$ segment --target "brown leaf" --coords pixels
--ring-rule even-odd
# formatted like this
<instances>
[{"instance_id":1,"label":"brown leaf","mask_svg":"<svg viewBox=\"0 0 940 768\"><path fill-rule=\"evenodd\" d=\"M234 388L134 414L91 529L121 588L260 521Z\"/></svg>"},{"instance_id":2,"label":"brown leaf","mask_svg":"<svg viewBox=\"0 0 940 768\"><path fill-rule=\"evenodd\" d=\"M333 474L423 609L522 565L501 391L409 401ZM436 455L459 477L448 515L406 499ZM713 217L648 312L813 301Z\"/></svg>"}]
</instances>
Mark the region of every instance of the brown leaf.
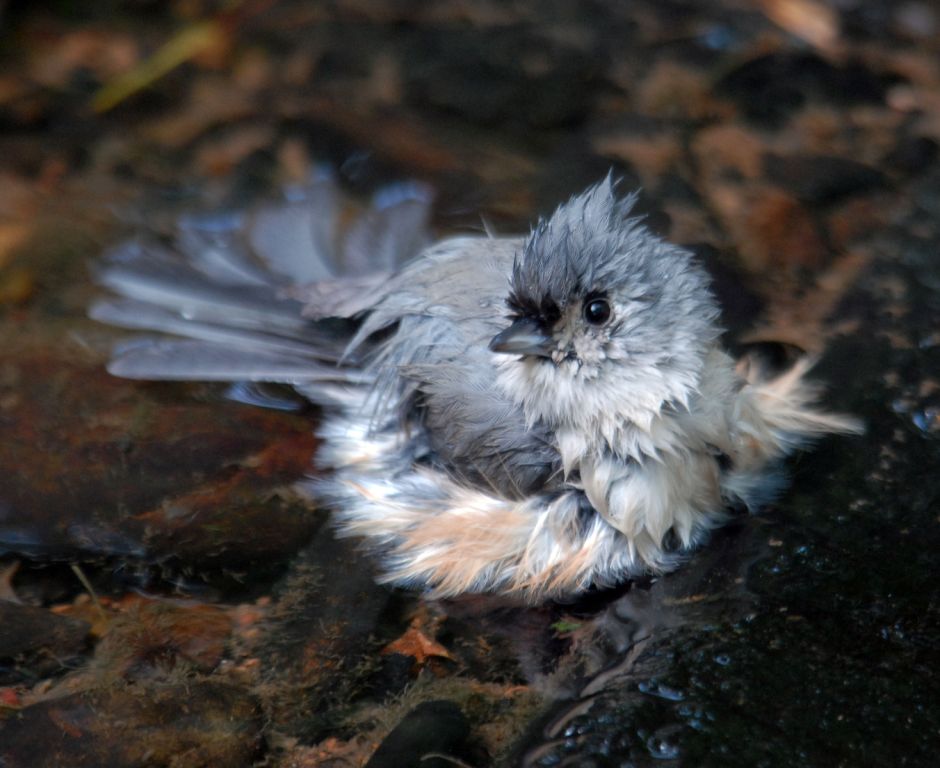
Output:
<instances>
[{"instance_id":1,"label":"brown leaf","mask_svg":"<svg viewBox=\"0 0 940 768\"><path fill-rule=\"evenodd\" d=\"M814 47L824 50L831 49L838 40L840 31L837 11L815 0L761 0L760 4L764 13L768 18L788 32L802 39Z\"/></svg>"},{"instance_id":2,"label":"brown leaf","mask_svg":"<svg viewBox=\"0 0 940 768\"><path fill-rule=\"evenodd\" d=\"M382 654L396 653L412 657L420 664L424 664L431 657L441 658L453 661L452 655L440 644L427 636L418 628L411 626L398 638L390 643L382 650Z\"/></svg>"}]
</instances>

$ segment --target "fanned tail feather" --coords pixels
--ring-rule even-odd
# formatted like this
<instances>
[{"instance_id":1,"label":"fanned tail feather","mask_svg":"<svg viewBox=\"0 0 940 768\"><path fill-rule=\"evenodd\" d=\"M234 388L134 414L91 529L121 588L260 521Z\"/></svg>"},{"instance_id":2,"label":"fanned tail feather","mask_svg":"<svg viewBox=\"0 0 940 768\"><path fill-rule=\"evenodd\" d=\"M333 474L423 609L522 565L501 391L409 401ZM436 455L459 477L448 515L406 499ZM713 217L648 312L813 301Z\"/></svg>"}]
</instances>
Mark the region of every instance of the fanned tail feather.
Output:
<instances>
[{"instance_id":1,"label":"fanned tail feather","mask_svg":"<svg viewBox=\"0 0 940 768\"><path fill-rule=\"evenodd\" d=\"M818 407L821 386L807 379L806 375L817 362L808 356L796 361L787 371L769 378L759 365L745 365L739 372L748 380L737 397L731 419L735 426L733 468L723 481L725 495L735 500L743 501L749 508L758 508L773 498L784 484L782 474L774 471L774 465L794 450L827 434L860 434L864 432L862 421L847 415L827 412Z\"/></svg>"},{"instance_id":2,"label":"fanned tail feather","mask_svg":"<svg viewBox=\"0 0 940 768\"><path fill-rule=\"evenodd\" d=\"M371 206L344 228L339 190L330 176L320 173L306 186L287 189L284 201L247 212L186 216L180 219L172 247L142 237L113 248L96 274L98 282L120 297L98 300L89 312L94 319L116 326L160 333L167 337L141 337L116 349L109 370L117 376L142 379L280 382L298 385L310 399L323 404L351 403L340 388L371 384L371 379L357 371L362 360L342 355L357 324L355 318L376 300L389 275L425 245L431 198L426 188L416 184L393 185L378 192ZM324 384L321 396L315 382Z\"/></svg>"},{"instance_id":3,"label":"fanned tail feather","mask_svg":"<svg viewBox=\"0 0 940 768\"><path fill-rule=\"evenodd\" d=\"M765 379L759 373L751 375L739 398L735 422L767 451L767 457L771 458L778 452L785 453L809 440L829 433L860 434L865 430L860 420L847 415L831 413L818 409L821 385L807 379L806 376L816 363L815 358L807 356L799 360L787 371L773 378Z\"/></svg>"}]
</instances>

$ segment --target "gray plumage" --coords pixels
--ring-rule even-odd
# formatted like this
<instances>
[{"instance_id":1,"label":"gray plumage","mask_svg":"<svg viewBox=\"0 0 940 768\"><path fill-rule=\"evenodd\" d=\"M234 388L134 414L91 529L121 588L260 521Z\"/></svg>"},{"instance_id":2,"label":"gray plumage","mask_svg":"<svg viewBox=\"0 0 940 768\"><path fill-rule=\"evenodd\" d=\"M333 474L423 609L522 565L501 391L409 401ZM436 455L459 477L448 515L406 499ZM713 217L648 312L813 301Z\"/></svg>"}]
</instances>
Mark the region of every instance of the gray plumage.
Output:
<instances>
[{"instance_id":1,"label":"gray plumage","mask_svg":"<svg viewBox=\"0 0 940 768\"><path fill-rule=\"evenodd\" d=\"M740 371L718 345L718 310L705 274L689 253L657 238L629 213L635 198L618 199L609 178L561 206L526 238L456 238L422 249L429 201L423 189L407 186L384 192L344 236L339 230L335 187L322 178L302 197L251 217L182 228L183 255L137 244L103 269L100 281L128 299L98 303L92 313L103 321L192 337L190 341L153 340L135 343L116 356L111 371L136 378L186 378L288 381L325 408L319 464L330 472L310 482L311 493L332 503L341 533L363 536L379 556L385 580L427 588L437 596L492 589L537 598L616 582L639 572L668 568L718 520L729 502L755 503L767 490L772 465L798 443L819 433L856 430L854 421L813 409L814 391L804 380L808 360L778 378Z\"/></svg>"}]
</instances>

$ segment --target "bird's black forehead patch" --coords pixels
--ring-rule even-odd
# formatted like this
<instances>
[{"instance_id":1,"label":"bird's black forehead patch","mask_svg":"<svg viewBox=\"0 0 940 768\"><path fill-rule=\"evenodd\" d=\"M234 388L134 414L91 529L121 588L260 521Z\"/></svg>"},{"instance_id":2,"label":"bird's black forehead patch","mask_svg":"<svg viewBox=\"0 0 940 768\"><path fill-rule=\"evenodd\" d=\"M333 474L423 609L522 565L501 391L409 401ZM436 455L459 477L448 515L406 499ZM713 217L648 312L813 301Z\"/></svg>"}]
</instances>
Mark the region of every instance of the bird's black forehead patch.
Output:
<instances>
[{"instance_id":1,"label":"bird's black forehead patch","mask_svg":"<svg viewBox=\"0 0 940 768\"><path fill-rule=\"evenodd\" d=\"M558 232L550 220L541 220L527 240L522 253L516 258L511 279L512 287L511 296L516 304L528 310L549 306L564 307L581 292L585 265L578 255L580 250L576 241L581 239L576 232Z\"/></svg>"},{"instance_id":2,"label":"bird's black forehead patch","mask_svg":"<svg viewBox=\"0 0 940 768\"><path fill-rule=\"evenodd\" d=\"M549 325L553 324L561 317L563 306L551 295L543 295L539 298L529 293L519 293L512 289L508 297L506 303L512 315L519 317L527 317L538 320Z\"/></svg>"},{"instance_id":3,"label":"bird's black forehead patch","mask_svg":"<svg viewBox=\"0 0 940 768\"><path fill-rule=\"evenodd\" d=\"M538 314L553 306L559 311L590 293L612 289L616 281L627 276L615 268L622 259L624 240L635 228L637 222L626 219L634 198L619 199L614 192L612 183L609 178L561 206L547 219L541 219L531 233L515 261L511 278L510 308L521 313Z\"/></svg>"}]
</instances>

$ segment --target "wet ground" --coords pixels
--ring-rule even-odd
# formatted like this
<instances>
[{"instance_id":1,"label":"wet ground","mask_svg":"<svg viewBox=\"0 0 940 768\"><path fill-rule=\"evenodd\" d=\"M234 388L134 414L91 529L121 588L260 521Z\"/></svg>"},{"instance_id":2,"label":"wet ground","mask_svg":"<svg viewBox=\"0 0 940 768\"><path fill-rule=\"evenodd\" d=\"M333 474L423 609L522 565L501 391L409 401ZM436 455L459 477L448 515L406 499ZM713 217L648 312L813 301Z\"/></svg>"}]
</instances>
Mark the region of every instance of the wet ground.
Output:
<instances>
[{"instance_id":1,"label":"wet ground","mask_svg":"<svg viewBox=\"0 0 940 768\"><path fill-rule=\"evenodd\" d=\"M927 2L776 0L757 2L332 2L111 0L103 3L0 4L0 697L0 766L487 766L933 766L940 750L940 618L937 587L940 503L940 6ZM822 354L818 372L832 406L865 418L865 436L827 440L791 461L792 488L760 516L736 519L676 573L570 603L526 608L483 597L441 603L376 586L354 543L333 540L325 512L305 503L294 487L309 469L318 413L285 392L234 392L222 386L132 383L109 378L102 366L119 334L85 319L98 254L140 228L166 233L179 211L250 205L323 165L332 167L352 200L363 200L388 181L419 178L434 188L436 231L516 231L613 168L628 187L641 186L649 223L676 242L694 246L716 276L731 345L773 339Z\"/></svg>"}]
</instances>

